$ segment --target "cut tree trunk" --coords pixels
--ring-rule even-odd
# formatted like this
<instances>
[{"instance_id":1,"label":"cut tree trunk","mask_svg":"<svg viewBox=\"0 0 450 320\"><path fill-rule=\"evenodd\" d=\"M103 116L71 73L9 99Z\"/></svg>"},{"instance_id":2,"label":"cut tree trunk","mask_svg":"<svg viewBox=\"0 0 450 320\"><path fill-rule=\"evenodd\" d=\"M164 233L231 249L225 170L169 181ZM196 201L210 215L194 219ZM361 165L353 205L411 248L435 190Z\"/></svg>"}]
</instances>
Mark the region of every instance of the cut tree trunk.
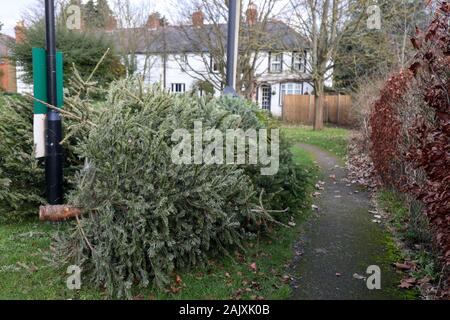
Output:
<instances>
[{"instance_id":1,"label":"cut tree trunk","mask_svg":"<svg viewBox=\"0 0 450 320\"><path fill-rule=\"evenodd\" d=\"M40 206L39 217L41 221L63 221L80 216L82 214L82 210L80 208L76 208L65 205L49 205L45 206Z\"/></svg>"}]
</instances>

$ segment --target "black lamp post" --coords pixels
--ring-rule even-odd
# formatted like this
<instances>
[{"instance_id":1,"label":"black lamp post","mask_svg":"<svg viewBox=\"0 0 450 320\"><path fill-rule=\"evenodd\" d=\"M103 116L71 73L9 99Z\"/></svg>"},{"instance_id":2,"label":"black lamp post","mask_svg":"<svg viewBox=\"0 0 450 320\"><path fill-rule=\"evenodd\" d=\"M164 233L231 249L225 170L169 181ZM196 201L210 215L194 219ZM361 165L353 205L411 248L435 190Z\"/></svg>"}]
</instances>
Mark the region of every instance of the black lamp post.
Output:
<instances>
[{"instance_id":1,"label":"black lamp post","mask_svg":"<svg viewBox=\"0 0 450 320\"><path fill-rule=\"evenodd\" d=\"M47 122L46 161L45 166L46 170L47 200L50 205L59 205L63 203L63 163L62 148L60 143L62 140L62 125L59 111L48 108L47 115ZM57 106L56 50L55 12L54 0L45 0L46 41L47 63L47 87L48 103L53 106Z\"/></svg>"},{"instance_id":2,"label":"black lamp post","mask_svg":"<svg viewBox=\"0 0 450 320\"><path fill-rule=\"evenodd\" d=\"M237 96L236 89L237 65L238 54L239 46L239 28L240 22L241 4L241 0L229 0L229 12L228 27L227 50L227 67L226 82L226 86L224 90L224 94L229 94Z\"/></svg>"}]
</instances>

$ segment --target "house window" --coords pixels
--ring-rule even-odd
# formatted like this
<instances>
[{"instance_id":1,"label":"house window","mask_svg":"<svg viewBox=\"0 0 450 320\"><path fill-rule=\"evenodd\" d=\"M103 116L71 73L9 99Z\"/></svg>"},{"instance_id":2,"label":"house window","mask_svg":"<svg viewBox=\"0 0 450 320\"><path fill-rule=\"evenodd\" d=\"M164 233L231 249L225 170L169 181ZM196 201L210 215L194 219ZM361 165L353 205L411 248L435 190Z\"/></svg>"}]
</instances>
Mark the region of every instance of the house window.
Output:
<instances>
[{"instance_id":1,"label":"house window","mask_svg":"<svg viewBox=\"0 0 450 320\"><path fill-rule=\"evenodd\" d=\"M283 68L282 66L283 60L283 54L281 53L277 53L275 54L270 54L269 61L269 71L273 73L281 73Z\"/></svg>"},{"instance_id":2,"label":"house window","mask_svg":"<svg viewBox=\"0 0 450 320\"><path fill-rule=\"evenodd\" d=\"M283 98L287 95L299 95L303 94L303 84L301 83L283 83L285 84L281 84L281 90L280 101L280 105L282 104L283 100Z\"/></svg>"},{"instance_id":3,"label":"house window","mask_svg":"<svg viewBox=\"0 0 450 320\"><path fill-rule=\"evenodd\" d=\"M292 67L293 71L302 72L306 71L305 70L305 66L304 62L305 62L304 56L302 53L298 52L293 52L292 59Z\"/></svg>"},{"instance_id":4,"label":"house window","mask_svg":"<svg viewBox=\"0 0 450 320\"><path fill-rule=\"evenodd\" d=\"M219 63L218 64L212 56L210 58L210 70L214 73L219 73L220 70Z\"/></svg>"},{"instance_id":5,"label":"house window","mask_svg":"<svg viewBox=\"0 0 450 320\"><path fill-rule=\"evenodd\" d=\"M185 84L183 83L172 83L171 86L171 91L174 93L184 93L185 91Z\"/></svg>"}]
</instances>

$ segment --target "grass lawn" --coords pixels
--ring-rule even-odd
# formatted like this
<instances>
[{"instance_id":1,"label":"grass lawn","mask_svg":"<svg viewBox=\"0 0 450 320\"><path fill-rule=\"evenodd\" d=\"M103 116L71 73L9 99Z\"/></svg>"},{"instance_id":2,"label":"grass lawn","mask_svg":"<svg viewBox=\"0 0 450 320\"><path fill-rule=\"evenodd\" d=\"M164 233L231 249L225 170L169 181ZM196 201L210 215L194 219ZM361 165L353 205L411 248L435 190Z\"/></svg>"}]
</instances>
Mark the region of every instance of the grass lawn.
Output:
<instances>
[{"instance_id":1,"label":"grass lawn","mask_svg":"<svg viewBox=\"0 0 450 320\"><path fill-rule=\"evenodd\" d=\"M292 260L294 254L293 245L298 236L300 224L310 215L310 204L308 199L305 203L305 209L299 216L296 228L277 228L271 236L248 243L246 254L237 253L231 257L227 257L216 260L211 260L207 267L181 273L176 283L176 275L172 275L174 282L172 288L165 290L158 290L154 288L142 289L136 289L134 295L136 299L228 299L232 298L253 299L261 298L268 299L288 299L291 294L291 287L283 281L286 270L286 264ZM45 259L49 251L52 235L65 225L41 223L36 221L30 221L22 224L0 225L0 299L103 299L107 297L98 289L83 283L81 291L71 291L66 288L66 280L65 267L56 267ZM312 157L304 151L298 148L293 148L294 155L297 163L310 172L316 172ZM316 178L312 178L308 183L312 186ZM256 266L256 270L250 267L254 262Z\"/></svg>"},{"instance_id":2,"label":"grass lawn","mask_svg":"<svg viewBox=\"0 0 450 320\"><path fill-rule=\"evenodd\" d=\"M284 127L283 130L292 141L299 142L314 145L326 150L342 159L344 158L347 152L347 143L350 131L346 129L334 127L327 127L321 131L314 131L311 126L300 126L296 127Z\"/></svg>"}]
</instances>

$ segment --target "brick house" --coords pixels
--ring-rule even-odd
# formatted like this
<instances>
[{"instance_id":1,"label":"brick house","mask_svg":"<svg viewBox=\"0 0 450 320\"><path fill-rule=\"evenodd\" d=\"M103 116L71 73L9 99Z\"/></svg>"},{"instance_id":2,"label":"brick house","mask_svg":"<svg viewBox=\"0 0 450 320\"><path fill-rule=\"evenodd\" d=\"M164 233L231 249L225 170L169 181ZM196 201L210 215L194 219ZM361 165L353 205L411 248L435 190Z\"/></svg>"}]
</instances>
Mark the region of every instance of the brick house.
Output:
<instances>
[{"instance_id":1,"label":"brick house","mask_svg":"<svg viewBox=\"0 0 450 320\"><path fill-rule=\"evenodd\" d=\"M9 59L10 54L9 49L9 44L15 40L11 37L0 33L0 91L11 93L17 93L17 88L16 67L14 62Z\"/></svg>"}]
</instances>

